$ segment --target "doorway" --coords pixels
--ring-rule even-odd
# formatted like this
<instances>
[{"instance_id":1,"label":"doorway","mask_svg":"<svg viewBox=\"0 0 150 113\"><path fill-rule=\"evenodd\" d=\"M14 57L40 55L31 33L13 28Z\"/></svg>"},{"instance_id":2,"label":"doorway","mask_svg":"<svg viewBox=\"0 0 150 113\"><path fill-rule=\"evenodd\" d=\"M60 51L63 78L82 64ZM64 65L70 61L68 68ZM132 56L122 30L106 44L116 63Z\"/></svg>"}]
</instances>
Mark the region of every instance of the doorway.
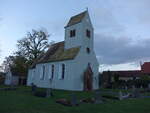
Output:
<instances>
[{"instance_id":1,"label":"doorway","mask_svg":"<svg viewBox=\"0 0 150 113\"><path fill-rule=\"evenodd\" d=\"M88 65L87 68L84 73L84 91L91 91L93 88L93 84L92 86L93 82L93 73L92 69L90 65Z\"/></svg>"}]
</instances>

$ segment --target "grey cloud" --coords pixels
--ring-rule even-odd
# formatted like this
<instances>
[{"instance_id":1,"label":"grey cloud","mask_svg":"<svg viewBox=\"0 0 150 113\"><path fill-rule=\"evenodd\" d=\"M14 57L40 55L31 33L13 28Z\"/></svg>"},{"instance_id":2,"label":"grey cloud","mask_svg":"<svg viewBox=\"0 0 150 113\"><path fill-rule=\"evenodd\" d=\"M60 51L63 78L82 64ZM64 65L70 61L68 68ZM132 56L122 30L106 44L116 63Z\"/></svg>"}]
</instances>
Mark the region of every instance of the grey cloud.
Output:
<instances>
[{"instance_id":1,"label":"grey cloud","mask_svg":"<svg viewBox=\"0 0 150 113\"><path fill-rule=\"evenodd\" d=\"M115 64L119 64L126 63L135 62L146 59L150 59L150 51L149 53L150 48L149 43L150 43L150 39L142 40L135 43L133 43L132 39L125 37L116 38L111 36L110 37L108 36L97 34L95 36L95 48L98 59L101 64L109 64L107 65Z\"/></svg>"},{"instance_id":2,"label":"grey cloud","mask_svg":"<svg viewBox=\"0 0 150 113\"><path fill-rule=\"evenodd\" d=\"M116 37L116 31L118 35L124 33L124 32L126 28L126 27L120 24L117 19L115 14L114 13L112 7L111 9L111 5L107 0L107 2L102 1L102 3L98 5L94 5L93 8L91 12L92 12L91 15L91 19L95 21L92 21L94 26L95 29L96 27L95 32L96 32L104 34L108 34L109 32L109 36L111 33L111 35L115 35ZM105 3L107 4L104 4Z\"/></svg>"}]
</instances>

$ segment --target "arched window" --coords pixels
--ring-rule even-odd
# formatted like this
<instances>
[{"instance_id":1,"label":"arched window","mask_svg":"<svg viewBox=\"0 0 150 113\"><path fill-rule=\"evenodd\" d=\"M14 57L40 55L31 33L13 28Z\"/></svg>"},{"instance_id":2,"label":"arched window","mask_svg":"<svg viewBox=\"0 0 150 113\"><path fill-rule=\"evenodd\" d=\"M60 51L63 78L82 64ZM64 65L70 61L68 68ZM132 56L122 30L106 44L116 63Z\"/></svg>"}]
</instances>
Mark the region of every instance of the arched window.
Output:
<instances>
[{"instance_id":1,"label":"arched window","mask_svg":"<svg viewBox=\"0 0 150 113\"><path fill-rule=\"evenodd\" d=\"M62 79L64 79L65 73L65 64L62 64Z\"/></svg>"},{"instance_id":2,"label":"arched window","mask_svg":"<svg viewBox=\"0 0 150 113\"><path fill-rule=\"evenodd\" d=\"M51 70L51 77L53 80L54 74L54 65L52 65Z\"/></svg>"},{"instance_id":3,"label":"arched window","mask_svg":"<svg viewBox=\"0 0 150 113\"><path fill-rule=\"evenodd\" d=\"M45 65L43 65L42 70L43 71L42 75L41 80L44 80L45 74Z\"/></svg>"},{"instance_id":4,"label":"arched window","mask_svg":"<svg viewBox=\"0 0 150 113\"><path fill-rule=\"evenodd\" d=\"M35 71L34 69L31 73L31 79L34 80Z\"/></svg>"}]
</instances>

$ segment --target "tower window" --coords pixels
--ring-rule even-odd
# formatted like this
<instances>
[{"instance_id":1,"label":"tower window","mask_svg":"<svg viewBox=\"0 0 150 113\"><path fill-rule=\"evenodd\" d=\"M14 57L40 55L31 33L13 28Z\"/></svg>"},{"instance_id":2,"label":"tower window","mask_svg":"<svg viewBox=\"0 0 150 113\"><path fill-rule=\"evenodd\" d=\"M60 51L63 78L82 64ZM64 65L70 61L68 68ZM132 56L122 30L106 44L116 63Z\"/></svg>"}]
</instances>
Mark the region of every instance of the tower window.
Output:
<instances>
[{"instance_id":1,"label":"tower window","mask_svg":"<svg viewBox=\"0 0 150 113\"><path fill-rule=\"evenodd\" d=\"M70 37L75 37L76 33L76 32L75 28L74 30L71 30L70 33Z\"/></svg>"},{"instance_id":2,"label":"tower window","mask_svg":"<svg viewBox=\"0 0 150 113\"><path fill-rule=\"evenodd\" d=\"M88 63L88 67L92 66L91 65L91 63Z\"/></svg>"},{"instance_id":3,"label":"tower window","mask_svg":"<svg viewBox=\"0 0 150 113\"><path fill-rule=\"evenodd\" d=\"M86 35L89 39L91 37L91 33L90 30L87 29L86 31Z\"/></svg>"},{"instance_id":4,"label":"tower window","mask_svg":"<svg viewBox=\"0 0 150 113\"><path fill-rule=\"evenodd\" d=\"M65 71L65 64L62 64L62 79L64 79Z\"/></svg>"},{"instance_id":5,"label":"tower window","mask_svg":"<svg viewBox=\"0 0 150 113\"><path fill-rule=\"evenodd\" d=\"M90 48L86 48L87 53L89 54L90 52Z\"/></svg>"},{"instance_id":6,"label":"tower window","mask_svg":"<svg viewBox=\"0 0 150 113\"><path fill-rule=\"evenodd\" d=\"M54 74L54 65L52 65L51 72L51 77L53 80Z\"/></svg>"}]
</instances>

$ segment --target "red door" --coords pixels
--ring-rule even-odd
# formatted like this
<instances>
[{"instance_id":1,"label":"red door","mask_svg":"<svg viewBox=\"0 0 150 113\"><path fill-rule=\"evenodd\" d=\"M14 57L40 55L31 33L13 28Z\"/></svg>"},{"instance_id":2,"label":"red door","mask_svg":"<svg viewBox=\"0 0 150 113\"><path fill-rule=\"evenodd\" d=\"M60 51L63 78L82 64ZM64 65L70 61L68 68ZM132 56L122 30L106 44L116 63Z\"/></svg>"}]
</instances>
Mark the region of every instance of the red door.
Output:
<instances>
[{"instance_id":1,"label":"red door","mask_svg":"<svg viewBox=\"0 0 150 113\"><path fill-rule=\"evenodd\" d=\"M93 88L92 83L93 85L93 73L91 68L88 64L88 66L85 72L84 73L84 90L87 91L91 91Z\"/></svg>"}]
</instances>

